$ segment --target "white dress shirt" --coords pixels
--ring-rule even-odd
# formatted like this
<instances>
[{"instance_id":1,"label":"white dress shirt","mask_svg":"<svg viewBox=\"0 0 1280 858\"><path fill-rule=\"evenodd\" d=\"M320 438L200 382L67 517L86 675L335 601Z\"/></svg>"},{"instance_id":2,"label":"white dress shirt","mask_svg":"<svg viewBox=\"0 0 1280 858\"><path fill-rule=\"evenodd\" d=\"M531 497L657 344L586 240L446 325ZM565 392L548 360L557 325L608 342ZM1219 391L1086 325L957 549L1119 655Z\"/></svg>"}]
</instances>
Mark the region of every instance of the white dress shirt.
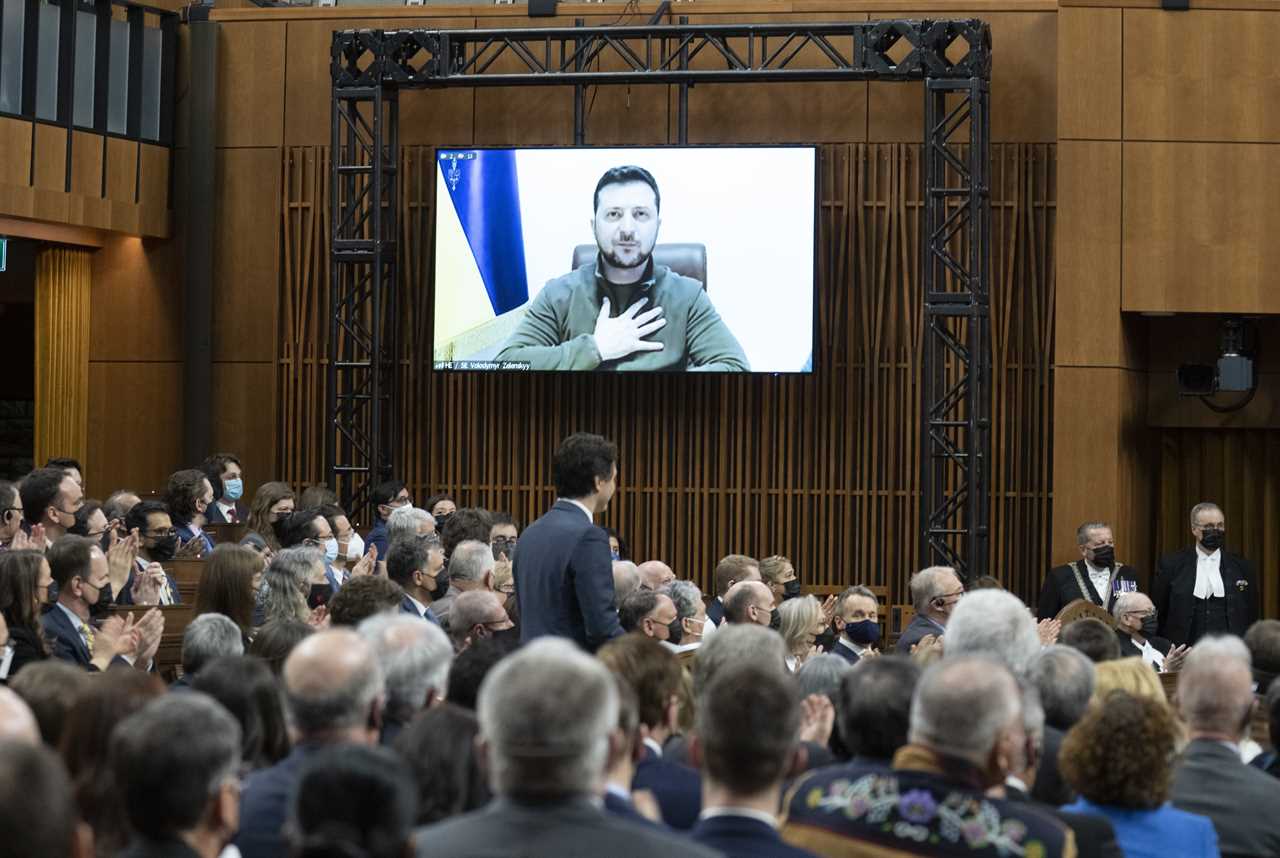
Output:
<instances>
[{"instance_id":1,"label":"white dress shirt","mask_svg":"<svg viewBox=\"0 0 1280 858\"><path fill-rule=\"evenodd\" d=\"M842 634L837 641L837 646L842 646L850 650L861 659L869 650L871 646L861 646L855 643Z\"/></svg>"},{"instance_id":2,"label":"white dress shirt","mask_svg":"<svg viewBox=\"0 0 1280 858\"><path fill-rule=\"evenodd\" d=\"M1196 578L1193 594L1196 599L1220 598L1224 596L1224 587L1220 569L1221 565L1221 550L1216 550L1211 553L1206 554L1201 547L1197 545L1196 550L1197 557Z\"/></svg>"},{"instance_id":3,"label":"white dress shirt","mask_svg":"<svg viewBox=\"0 0 1280 858\"><path fill-rule=\"evenodd\" d=\"M748 818L767 824L771 828L777 828L777 818L771 814L749 807L722 806L705 808L699 815L699 820L728 816Z\"/></svg>"},{"instance_id":4,"label":"white dress shirt","mask_svg":"<svg viewBox=\"0 0 1280 858\"><path fill-rule=\"evenodd\" d=\"M1144 640L1141 648L1141 652L1140 656L1145 664L1153 664L1157 670L1162 671L1166 655L1162 653L1151 644L1149 640Z\"/></svg>"},{"instance_id":5,"label":"white dress shirt","mask_svg":"<svg viewBox=\"0 0 1280 858\"><path fill-rule=\"evenodd\" d=\"M1085 563L1087 572L1091 583L1102 600L1102 607L1106 607L1109 600L1112 571L1106 567L1100 568L1096 567L1086 559Z\"/></svg>"},{"instance_id":6,"label":"white dress shirt","mask_svg":"<svg viewBox=\"0 0 1280 858\"><path fill-rule=\"evenodd\" d=\"M426 619L426 607L425 605L406 593L405 595L414 606L420 618Z\"/></svg>"}]
</instances>

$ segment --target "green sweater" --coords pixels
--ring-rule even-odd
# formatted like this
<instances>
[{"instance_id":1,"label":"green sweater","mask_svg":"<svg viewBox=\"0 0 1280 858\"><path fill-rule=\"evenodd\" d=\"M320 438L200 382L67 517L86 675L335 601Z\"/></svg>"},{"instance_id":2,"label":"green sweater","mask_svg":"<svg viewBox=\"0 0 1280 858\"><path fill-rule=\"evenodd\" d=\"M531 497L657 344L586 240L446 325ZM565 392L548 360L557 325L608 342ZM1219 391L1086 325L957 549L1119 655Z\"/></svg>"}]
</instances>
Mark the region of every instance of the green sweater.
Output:
<instances>
[{"instance_id":1,"label":"green sweater","mask_svg":"<svg viewBox=\"0 0 1280 858\"><path fill-rule=\"evenodd\" d=\"M590 370L747 372L751 369L741 346L719 316L699 281L676 274L665 266L653 266L651 278L634 284L619 285L610 282L597 273L594 261L549 282L531 304L519 326L501 350L495 360L529 362L531 370ZM664 344L663 350L636 352L618 360L602 361L592 336L604 297L609 298L612 315L616 317L641 298L649 299L640 312L660 306L667 325L643 339Z\"/></svg>"}]
</instances>

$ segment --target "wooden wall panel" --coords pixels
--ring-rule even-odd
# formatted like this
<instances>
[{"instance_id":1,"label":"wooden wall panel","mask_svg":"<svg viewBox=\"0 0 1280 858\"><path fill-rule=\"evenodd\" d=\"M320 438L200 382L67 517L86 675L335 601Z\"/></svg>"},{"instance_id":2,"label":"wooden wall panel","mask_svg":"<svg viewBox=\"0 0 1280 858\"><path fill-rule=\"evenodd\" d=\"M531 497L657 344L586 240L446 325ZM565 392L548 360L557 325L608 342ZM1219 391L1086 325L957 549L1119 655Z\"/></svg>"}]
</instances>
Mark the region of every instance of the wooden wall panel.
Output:
<instances>
[{"instance_id":1,"label":"wooden wall panel","mask_svg":"<svg viewBox=\"0 0 1280 858\"><path fill-rule=\"evenodd\" d=\"M43 124L35 123L33 163L33 186L39 189L61 192L65 192L66 168L66 129Z\"/></svg>"},{"instance_id":2,"label":"wooden wall panel","mask_svg":"<svg viewBox=\"0 0 1280 858\"><path fill-rule=\"evenodd\" d=\"M1125 142L1124 147L1123 200L1123 309L1128 311L1270 313L1280 312L1280 291L1274 288L1275 271L1280 270L1280 244L1274 240L1273 225L1280 221L1280 146L1255 144Z\"/></svg>"},{"instance_id":3,"label":"wooden wall panel","mask_svg":"<svg viewBox=\"0 0 1280 858\"><path fill-rule=\"evenodd\" d=\"M103 181L105 153L105 136L76 130L72 137L71 170L71 193L98 198L103 196Z\"/></svg>"},{"instance_id":4,"label":"wooden wall panel","mask_svg":"<svg viewBox=\"0 0 1280 858\"><path fill-rule=\"evenodd\" d=\"M1057 132L1060 139L1119 139L1122 131L1122 44L1122 11L1118 9L1061 8L1058 13L1058 99Z\"/></svg>"},{"instance_id":5,"label":"wooden wall panel","mask_svg":"<svg viewBox=\"0 0 1280 858\"><path fill-rule=\"evenodd\" d=\"M88 451L85 462L89 493L102 496L121 487L144 491L162 489L171 473L182 466L182 439L177 427L182 426L182 364L178 362L144 362L107 361L90 363Z\"/></svg>"},{"instance_id":6,"label":"wooden wall panel","mask_svg":"<svg viewBox=\"0 0 1280 858\"><path fill-rule=\"evenodd\" d=\"M220 179L216 192L216 204L219 215L215 229L213 269L213 322L215 330L213 361L270 361L274 354L275 313L277 300L281 165L279 148L224 149L217 152L217 169Z\"/></svg>"},{"instance_id":7,"label":"wooden wall panel","mask_svg":"<svg viewBox=\"0 0 1280 858\"><path fill-rule=\"evenodd\" d=\"M550 145L571 143L573 139L573 88L561 86L533 87L482 87L474 90L474 141L476 145ZM572 27L573 18L563 17L530 19L526 17L486 19L485 27ZM491 67L494 72L524 70L524 65L504 54Z\"/></svg>"},{"instance_id":8,"label":"wooden wall panel","mask_svg":"<svg viewBox=\"0 0 1280 858\"><path fill-rule=\"evenodd\" d=\"M277 470L272 445L262 443L262 439L271 437L276 418L275 366L272 361L262 362L214 362L212 372L212 401L213 421L211 437L212 447L219 451L234 451L240 456L247 480L246 495L251 498L256 486L273 478Z\"/></svg>"},{"instance_id":9,"label":"wooden wall panel","mask_svg":"<svg viewBox=\"0 0 1280 858\"><path fill-rule=\"evenodd\" d=\"M31 181L32 122L4 117L0 117L0 152L4 152L4 158L0 158L0 184L27 186Z\"/></svg>"},{"instance_id":10,"label":"wooden wall panel","mask_svg":"<svg viewBox=\"0 0 1280 858\"><path fill-rule=\"evenodd\" d=\"M113 202L129 205L137 202L138 156L139 143L118 138L108 138L107 142L106 197Z\"/></svg>"},{"instance_id":11,"label":"wooden wall panel","mask_svg":"<svg viewBox=\"0 0 1280 858\"><path fill-rule=\"evenodd\" d=\"M93 303L90 328L90 360L121 362L152 361L175 362L182 360L181 331L182 294L181 289L181 256L177 241L146 240L127 236L111 236L93 258ZM177 389L169 392L177 397Z\"/></svg>"},{"instance_id":12,"label":"wooden wall panel","mask_svg":"<svg viewBox=\"0 0 1280 858\"><path fill-rule=\"evenodd\" d=\"M1280 16L1273 11L1194 11L1186 15L1170 15L1157 9L1124 11L1125 139L1134 140L1280 142L1280 117L1274 107L1280 99L1280 71L1275 62L1275 46L1280 36Z\"/></svg>"},{"instance_id":13,"label":"wooden wall panel","mask_svg":"<svg viewBox=\"0 0 1280 858\"><path fill-rule=\"evenodd\" d=\"M285 36L287 24L283 21L220 23L218 35L217 80L217 147L279 146L283 143L284 129Z\"/></svg>"},{"instance_id":14,"label":"wooden wall panel","mask_svg":"<svg viewBox=\"0 0 1280 858\"><path fill-rule=\"evenodd\" d=\"M171 150L165 147L145 143L140 145L137 188L139 204L145 208L150 208L157 211L166 211L170 208L169 202Z\"/></svg>"}]
</instances>

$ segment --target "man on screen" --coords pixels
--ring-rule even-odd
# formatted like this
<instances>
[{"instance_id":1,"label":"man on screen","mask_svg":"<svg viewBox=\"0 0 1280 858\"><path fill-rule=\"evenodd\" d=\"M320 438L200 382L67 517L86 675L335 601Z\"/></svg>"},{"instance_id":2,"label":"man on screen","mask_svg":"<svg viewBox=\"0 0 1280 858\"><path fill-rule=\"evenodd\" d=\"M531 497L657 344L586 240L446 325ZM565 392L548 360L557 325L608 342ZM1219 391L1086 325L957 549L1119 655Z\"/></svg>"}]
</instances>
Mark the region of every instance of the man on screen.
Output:
<instances>
[{"instance_id":1,"label":"man on screen","mask_svg":"<svg viewBox=\"0 0 1280 858\"><path fill-rule=\"evenodd\" d=\"M531 303L523 320L497 356L498 361L528 362L532 370L749 371L749 364L739 343L719 316L699 281L675 273L652 258L660 223L660 195L654 176L638 166L622 166L609 169L599 180L594 195L593 229L598 249L597 260L549 282Z\"/></svg>"}]
</instances>

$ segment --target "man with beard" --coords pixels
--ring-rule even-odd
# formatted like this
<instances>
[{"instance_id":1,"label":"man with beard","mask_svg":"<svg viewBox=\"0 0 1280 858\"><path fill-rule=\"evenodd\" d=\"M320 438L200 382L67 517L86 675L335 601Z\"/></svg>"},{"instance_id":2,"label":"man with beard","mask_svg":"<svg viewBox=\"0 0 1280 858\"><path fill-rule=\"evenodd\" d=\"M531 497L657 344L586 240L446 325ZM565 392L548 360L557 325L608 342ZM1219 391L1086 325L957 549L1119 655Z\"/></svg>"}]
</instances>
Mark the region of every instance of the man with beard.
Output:
<instances>
[{"instance_id":1,"label":"man with beard","mask_svg":"<svg viewBox=\"0 0 1280 858\"><path fill-rule=\"evenodd\" d=\"M597 260L549 282L531 303L521 323L497 357L498 361L528 362L532 370L750 371L742 348L714 308L701 283L654 262L653 253L660 224L660 193L653 175L639 166L620 166L609 169L598 182L594 196L593 230L599 251Z\"/></svg>"}]
</instances>

